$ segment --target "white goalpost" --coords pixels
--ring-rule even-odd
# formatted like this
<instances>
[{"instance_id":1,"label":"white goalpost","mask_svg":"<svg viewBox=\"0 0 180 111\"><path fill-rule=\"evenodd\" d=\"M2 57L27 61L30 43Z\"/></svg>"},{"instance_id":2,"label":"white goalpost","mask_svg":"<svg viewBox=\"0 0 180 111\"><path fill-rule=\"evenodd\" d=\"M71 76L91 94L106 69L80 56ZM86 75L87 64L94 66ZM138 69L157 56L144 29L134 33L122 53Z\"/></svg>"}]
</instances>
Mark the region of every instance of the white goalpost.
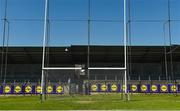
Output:
<instances>
[{"instance_id":1,"label":"white goalpost","mask_svg":"<svg viewBox=\"0 0 180 111\"><path fill-rule=\"evenodd\" d=\"M80 67L45 67L45 59L46 45L47 29L48 13L48 6L49 0L45 0L45 5L44 16L45 14L44 21L44 25L43 40L43 44L42 61L42 67L41 84L41 98L43 102L44 98L45 90L44 86L45 84L44 75L45 71L50 70L81 70L84 68ZM123 70L124 72L124 83L125 89L124 91L125 95L125 99L128 100L129 100L129 98L127 88L127 22L126 18L127 20L126 9L126 0L124 0L124 5L123 3L124 9L124 19L123 17L124 21L123 25L124 31L124 36L123 34L124 40L124 67L89 67L89 66L88 64L87 68L89 74L89 70ZM88 42L88 48L90 44ZM88 52L88 56L89 58L89 54ZM89 63L89 60L88 61Z\"/></svg>"}]
</instances>

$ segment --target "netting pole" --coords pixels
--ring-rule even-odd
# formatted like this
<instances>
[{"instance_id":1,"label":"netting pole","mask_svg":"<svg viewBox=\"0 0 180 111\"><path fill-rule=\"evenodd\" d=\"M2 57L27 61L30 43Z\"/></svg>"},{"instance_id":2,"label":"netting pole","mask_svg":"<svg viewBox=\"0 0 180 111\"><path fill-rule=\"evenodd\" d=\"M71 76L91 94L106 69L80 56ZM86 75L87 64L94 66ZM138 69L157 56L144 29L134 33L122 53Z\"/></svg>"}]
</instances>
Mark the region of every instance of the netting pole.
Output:
<instances>
[{"instance_id":1,"label":"netting pole","mask_svg":"<svg viewBox=\"0 0 180 111\"><path fill-rule=\"evenodd\" d=\"M7 10L8 4L8 0L5 0L5 6L4 13L3 26L3 36L2 45L1 58L1 76L0 81L1 83L3 79L3 75L4 63L4 49L6 37L6 33L7 21Z\"/></svg>"},{"instance_id":2,"label":"netting pole","mask_svg":"<svg viewBox=\"0 0 180 111\"><path fill-rule=\"evenodd\" d=\"M125 54L124 58L125 68L124 72L124 76L125 82L124 80L125 84L125 99L128 100L129 100L129 97L127 89L127 20L125 19L127 19L126 15L127 17L126 12L126 0L124 0L124 56Z\"/></svg>"},{"instance_id":3,"label":"netting pole","mask_svg":"<svg viewBox=\"0 0 180 111\"><path fill-rule=\"evenodd\" d=\"M171 29L171 15L170 4L170 0L168 0L168 26L169 28L168 27L169 31L168 29L169 33L170 49L170 62L171 76L172 81L174 84L174 76L173 63L173 57L172 46L172 42Z\"/></svg>"},{"instance_id":4,"label":"netting pole","mask_svg":"<svg viewBox=\"0 0 180 111\"><path fill-rule=\"evenodd\" d=\"M128 80L130 80L131 68L132 67L131 60L131 53L132 55L131 50L131 7L130 0L129 0L128 5L128 14L129 18L128 16L129 19L127 24L128 28L127 27L128 31L127 30L128 34L127 38L128 36L128 42L127 40L128 46L127 48L129 48L127 50L128 54L127 52L128 58L127 57L128 69Z\"/></svg>"},{"instance_id":5,"label":"netting pole","mask_svg":"<svg viewBox=\"0 0 180 111\"><path fill-rule=\"evenodd\" d=\"M173 85L176 85L176 80L174 76L174 72L173 59L173 53L172 44L172 40L171 27L171 13L170 4L170 0L168 0L168 17L169 25L168 23L169 27L169 33L170 47L170 64L171 68L170 66L171 70L171 77ZM175 95L176 97L176 93L172 93Z\"/></svg>"},{"instance_id":6,"label":"netting pole","mask_svg":"<svg viewBox=\"0 0 180 111\"><path fill-rule=\"evenodd\" d=\"M132 64L131 57L131 53L132 55L131 48L131 2L130 1L132 0L129 0L128 3L128 14L129 18L128 16L129 19L127 24L128 26L127 30L128 34L127 40L128 39L127 41L128 45L127 49L128 47L127 52L128 52L127 56L128 54L127 58L128 62L127 60L128 66L127 64L128 68L127 66L128 72L128 80L130 83L131 77L130 79L131 71ZM130 100L130 95L128 90L128 100Z\"/></svg>"},{"instance_id":7,"label":"netting pole","mask_svg":"<svg viewBox=\"0 0 180 111\"><path fill-rule=\"evenodd\" d=\"M166 23L167 23L166 21L163 25L164 41L164 59L165 71L166 77L166 81L168 81L168 71L167 58L167 51L166 38Z\"/></svg>"},{"instance_id":8,"label":"netting pole","mask_svg":"<svg viewBox=\"0 0 180 111\"><path fill-rule=\"evenodd\" d=\"M9 21L7 21L7 32L6 39L7 37L6 44L5 56L5 60L4 73L4 78L3 82L5 85L6 81L7 72L8 62L8 56L9 42L9 30L10 28Z\"/></svg>"},{"instance_id":9,"label":"netting pole","mask_svg":"<svg viewBox=\"0 0 180 111\"><path fill-rule=\"evenodd\" d=\"M124 79L124 74L121 80L121 91L122 89L121 94L121 100L123 100L124 96L123 97L124 93L123 89Z\"/></svg>"},{"instance_id":10,"label":"netting pole","mask_svg":"<svg viewBox=\"0 0 180 111\"><path fill-rule=\"evenodd\" d=\"M88 94L90 94L90 88L89 90L90 86L90 79L89 81L90 77L90 73L89 71L90 63L90 35L91 37L90 31L91 25L90 27L91 23L91 17L89 16L91 16L90 12L91 12L90 8L91 4L90 5L91 1L89 0L88 1L88 45L87 49L88 47L87 52L87 71L88 85Z\"/></svg>"},{"instance_id":11,"label":"netting pole","mask_svg":"<svg viewBox=\"0 0 180 111\"><path fill-rule=\"evenodd\" d=\"M45 100L44 95L44 91L45 93L44 88L44 71L45 57L46 43L46 38L47 34L46 36L47 32L47 19L48 15L47 17L48 13L47 15L48 9L48 0L45 0L45 11L44 22L44 26L43 41L43 50L42 54L43 52L42 57L42 69L41 84L41 101L44 101Z\"/></svg>"}]
</instances>

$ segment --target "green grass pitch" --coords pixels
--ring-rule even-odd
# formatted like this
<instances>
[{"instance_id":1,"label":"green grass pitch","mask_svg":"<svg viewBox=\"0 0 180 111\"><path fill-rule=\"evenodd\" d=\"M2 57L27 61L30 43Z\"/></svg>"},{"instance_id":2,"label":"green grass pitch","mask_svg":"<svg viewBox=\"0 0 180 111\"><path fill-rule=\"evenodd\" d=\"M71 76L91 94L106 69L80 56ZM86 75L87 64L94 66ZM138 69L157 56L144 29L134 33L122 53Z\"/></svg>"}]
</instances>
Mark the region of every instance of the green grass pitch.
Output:
<instances>
[{"instance_id":1,"label":"green grass pitch","mask_svg":"<svg viewBox=\"0 0 180 111\"><path fill-rule=\"evenodd\" d=\"M49 96L45 102L41 103L39 96L0 96L0 110L107 110L118 109L123 110L127 109L142 110L180 110L180 96L175 96L171 94L135 94L131 95L131 100L127 102L121 100L121 94L106 94L108 95L102 94L104 95L96 95L84 96L80 95L72 96Z\"/></svg>"}]
</instances>

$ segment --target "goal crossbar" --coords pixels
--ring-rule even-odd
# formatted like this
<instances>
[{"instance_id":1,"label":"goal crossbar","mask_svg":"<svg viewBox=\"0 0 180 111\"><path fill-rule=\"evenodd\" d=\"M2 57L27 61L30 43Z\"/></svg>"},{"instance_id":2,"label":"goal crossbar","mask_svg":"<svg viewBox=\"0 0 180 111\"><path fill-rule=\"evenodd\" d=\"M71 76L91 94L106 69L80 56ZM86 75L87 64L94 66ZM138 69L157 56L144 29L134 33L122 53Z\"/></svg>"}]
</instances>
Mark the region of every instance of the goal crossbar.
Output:
<instances>
[{"instance_id":1,"label":"goal crossbar","mask_svg":"<svg viewBox=\"0 0 180 111\"><path fill-rule=\"evenodd\" d=\"M43 70L81 70L83 68L81 67L44 67Z\"/></svg>"},{"instance_id":2,"label":"goal crossbar","mask_svg":"<svg viewBox=\"0 0 180 111\"><path fill-rule=\"evenodd\" d=\"M126 70L126 68L124 67L90 67L87 69L92 70Z\"/></svg>"},{"instance_id":3,"label":"goal crossbar","mask_svg":"<svg viewBox=\"0 0 180 111\"><path fill-rule=\"evenodd\" d=\"M44 67L43 70L81 70L84 68L80 67ZM92 70L126 70L126 68L124 67L90 67L87 69Z\"/></svg>"}]
</instances>

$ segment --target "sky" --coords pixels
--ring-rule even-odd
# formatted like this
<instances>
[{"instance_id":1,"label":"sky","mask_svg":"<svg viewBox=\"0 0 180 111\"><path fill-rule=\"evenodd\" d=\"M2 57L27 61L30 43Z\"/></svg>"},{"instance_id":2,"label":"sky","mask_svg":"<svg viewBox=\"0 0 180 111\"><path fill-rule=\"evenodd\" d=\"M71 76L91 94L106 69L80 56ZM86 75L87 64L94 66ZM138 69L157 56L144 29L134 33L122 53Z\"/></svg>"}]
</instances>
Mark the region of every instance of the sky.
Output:
<instances>
[{"instance_id":1,"label":"sky","mask_svg":"<svg viewBox=\"0 0 180 111\"><path fill-rule=\"evenodd\" d=\"M50 30L50 34L49 45L54 46L86 45L88 44L88 21L87 23L88 15L88 0L49 0L49 8ZM165 31L166 45L169 45L168 34L168 24L163 25L168 19L168 0L130 0L130 18L131 22L130 29L131 45L164 45L164 33L163 28ZM43 30L44 8L45 0L8 0L7 14L7 18L9 22L9 46L42 46L43 34ZM123 45L123 0L91 0L91 8L90 12L91 17L90 30L90 45ZM170 0L171 26L171 30L172 44L180 44L180 12L179 14L180 6L180 0ZM4 12L5 0L0 0L0 45L2 45L3 25Z\"/></svg>"}]
</instances>

